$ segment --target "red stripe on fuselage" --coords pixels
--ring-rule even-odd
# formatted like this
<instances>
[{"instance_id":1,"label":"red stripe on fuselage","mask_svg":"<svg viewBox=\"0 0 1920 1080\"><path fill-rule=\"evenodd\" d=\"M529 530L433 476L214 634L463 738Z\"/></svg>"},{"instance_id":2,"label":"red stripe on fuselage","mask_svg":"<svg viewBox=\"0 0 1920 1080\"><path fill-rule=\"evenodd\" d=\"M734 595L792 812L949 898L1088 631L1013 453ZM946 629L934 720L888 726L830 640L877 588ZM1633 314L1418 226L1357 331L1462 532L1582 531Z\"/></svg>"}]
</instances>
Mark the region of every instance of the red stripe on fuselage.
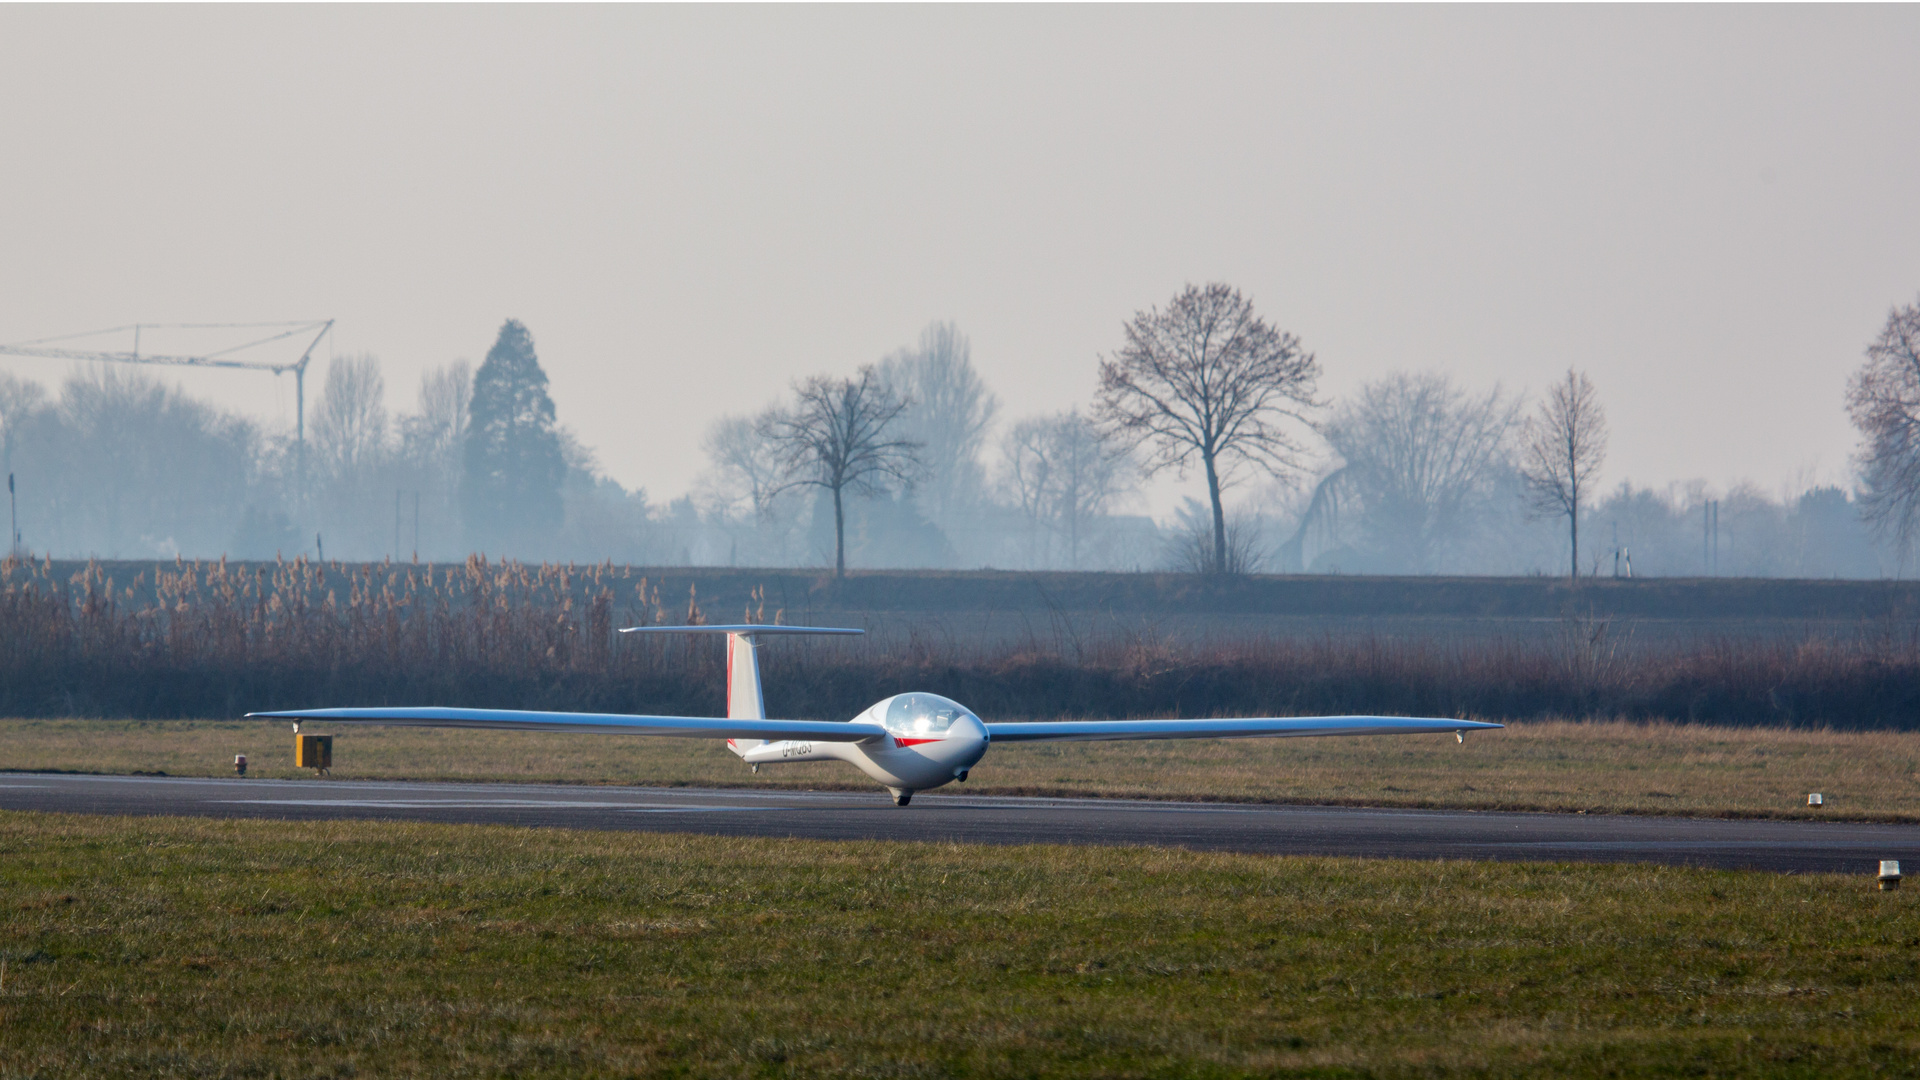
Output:
<instances>
[{"instance_id":1,"label":"red stripe on fuselage","mask_svg":"<svg viewBox=\"0 0 1920 1080\"><path fill-rule=\"evenodd\" d=\"M905 747L935 742L944 741L945 736L937 738L904 738L896 737L894 740L897 746Z\"/></svg>"}]
</instances>

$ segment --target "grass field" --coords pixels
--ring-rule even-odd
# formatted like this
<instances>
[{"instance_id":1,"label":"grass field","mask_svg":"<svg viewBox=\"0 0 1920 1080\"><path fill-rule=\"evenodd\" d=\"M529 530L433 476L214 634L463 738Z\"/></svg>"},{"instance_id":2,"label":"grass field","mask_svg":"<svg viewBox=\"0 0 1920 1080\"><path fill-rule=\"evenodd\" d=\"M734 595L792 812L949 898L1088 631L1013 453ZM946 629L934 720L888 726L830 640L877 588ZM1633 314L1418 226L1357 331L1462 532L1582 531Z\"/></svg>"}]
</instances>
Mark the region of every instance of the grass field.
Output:
<instances>
[{"instance_id":1,"label":"grass field","mask_svg":"<svg viewBox=\"0 0 1920 1080\"><path fill-rule=\"evenodd\" d=\"M1858 733L1609 722L1535 722L1470 736L1464 746L1439 736L996 746L960 791L1501 809L1920 820L1920 733ZM334 773L338 777L872 789L853 768L831 763L772 767L755 776L722 746L705 740L366 728L337 734ZM231 776L233 754L247 753L252 777L292 776L291 733L284 725L231 721L191 722L0 720L0 769ZM1806 794L1824 793L1827 808L1808 811Z\"/></svg>"},{"instance_id":2,"label":"grass field","mask_svg":"<svg viewBox=\"0 0 1920 1080\"><path fill-rule=\"evenodd\" d=\"M1877 892L1867 876L1791 876L1634 866L1403 862L1260 857L1136 849L825 843L362 822L301 823L0 815L0 1077L686 1076L1728 1076L1914 1075L1920 1071L1920 895Z\"/></svg>"}]
</instances>

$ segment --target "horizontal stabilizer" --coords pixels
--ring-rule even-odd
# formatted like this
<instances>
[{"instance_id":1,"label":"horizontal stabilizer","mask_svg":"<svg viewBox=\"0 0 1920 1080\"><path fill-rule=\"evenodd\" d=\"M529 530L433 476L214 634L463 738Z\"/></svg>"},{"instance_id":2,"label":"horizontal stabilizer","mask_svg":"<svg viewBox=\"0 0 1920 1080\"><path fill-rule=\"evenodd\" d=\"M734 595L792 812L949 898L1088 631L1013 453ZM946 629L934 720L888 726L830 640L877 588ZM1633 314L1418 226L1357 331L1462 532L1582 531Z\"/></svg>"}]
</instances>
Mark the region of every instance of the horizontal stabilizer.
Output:
<instances>
[{"instance_id":1,"label":"horizontal stabilizer","mask_svg":"<svg viewBox=\"0 0 1920 1080\"><path fill-rule=\"evenodd\" d=\"M1241 738L1461 732L1504 727L1499 724L1451 719L1363 716L1236 719L1196 719L990 723L985 725L993 742L1050 741L1106 741L1197 738Z\"/></svg>"},{"instance_id":2,"label":"horizontal stabilizer","mask_svg":"<svg viewBox=\"0 0 1920 1080\"><path fill-rule=\"evenodd\" d=\"M486 729L692 737L698 738L854 742L883 738L887 732L877 725L844 722L707 718L431 707L398 707L394 708L334 708L248 713L247 718L367 725Z\"/></svg>"}]
</instances>

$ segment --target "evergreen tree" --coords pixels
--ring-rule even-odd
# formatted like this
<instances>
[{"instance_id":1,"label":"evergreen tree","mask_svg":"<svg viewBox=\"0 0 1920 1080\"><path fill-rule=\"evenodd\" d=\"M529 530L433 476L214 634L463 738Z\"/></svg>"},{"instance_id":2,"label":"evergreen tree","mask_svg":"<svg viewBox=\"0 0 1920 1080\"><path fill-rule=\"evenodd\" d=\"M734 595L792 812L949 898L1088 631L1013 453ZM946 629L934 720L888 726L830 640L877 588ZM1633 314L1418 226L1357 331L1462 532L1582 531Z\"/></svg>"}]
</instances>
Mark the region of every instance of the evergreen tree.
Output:
<instances>
[{"instance_id":1,"label":"evergreen tree","mask_svg":"<svg viewBox=\"0 0 1920 1080\"><path fill-rule=\"evenodd\" d=\"M473 380L469 425L465 440L460 497L469 540L475 550L493 550L507 555L534 556L556 532L562 521L561 485L566 471L555 420L555 408L547 390L547 377L539 364L530 333L519 321L508 319Z\"/></svg>"}]
</instances>

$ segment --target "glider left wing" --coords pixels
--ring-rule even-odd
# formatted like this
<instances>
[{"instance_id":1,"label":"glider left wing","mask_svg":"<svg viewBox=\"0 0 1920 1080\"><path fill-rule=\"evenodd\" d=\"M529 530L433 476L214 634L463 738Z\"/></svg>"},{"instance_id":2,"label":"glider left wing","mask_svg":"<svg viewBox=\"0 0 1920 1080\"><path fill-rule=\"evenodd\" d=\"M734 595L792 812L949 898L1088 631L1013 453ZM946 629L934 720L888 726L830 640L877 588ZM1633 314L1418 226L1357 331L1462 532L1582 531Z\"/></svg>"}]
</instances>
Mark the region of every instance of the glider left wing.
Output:
<instances>
[{"instance_id":1,"label":"glider left wing","mask_svg":"<svg viewBox=\"0 0 1920 1080\"><path fill-rule=\"evenodd\" d=\"M805 740L836 742L859 742L886 737L885 729L877 725L845 722L706 718L433 707L400 707L392 708L333 708L246 713L248 718L391 726L464 728L691 737L724 739Z\"/></svg>"},{"instance_id":2,"label":"glider left wing","mask_svg":"<svg viewBox=\"0 0 1920 1080\"><path fill-rule=\"evenodd\" d=\"M1193 738L1243 738L1386 734L1441 733L1500 728L1501 724L1449 719L1366 716L1309 717L1236 719L1195 719L986 723L992 742L1143 740Z\"/></svg>"}]
</instances>

